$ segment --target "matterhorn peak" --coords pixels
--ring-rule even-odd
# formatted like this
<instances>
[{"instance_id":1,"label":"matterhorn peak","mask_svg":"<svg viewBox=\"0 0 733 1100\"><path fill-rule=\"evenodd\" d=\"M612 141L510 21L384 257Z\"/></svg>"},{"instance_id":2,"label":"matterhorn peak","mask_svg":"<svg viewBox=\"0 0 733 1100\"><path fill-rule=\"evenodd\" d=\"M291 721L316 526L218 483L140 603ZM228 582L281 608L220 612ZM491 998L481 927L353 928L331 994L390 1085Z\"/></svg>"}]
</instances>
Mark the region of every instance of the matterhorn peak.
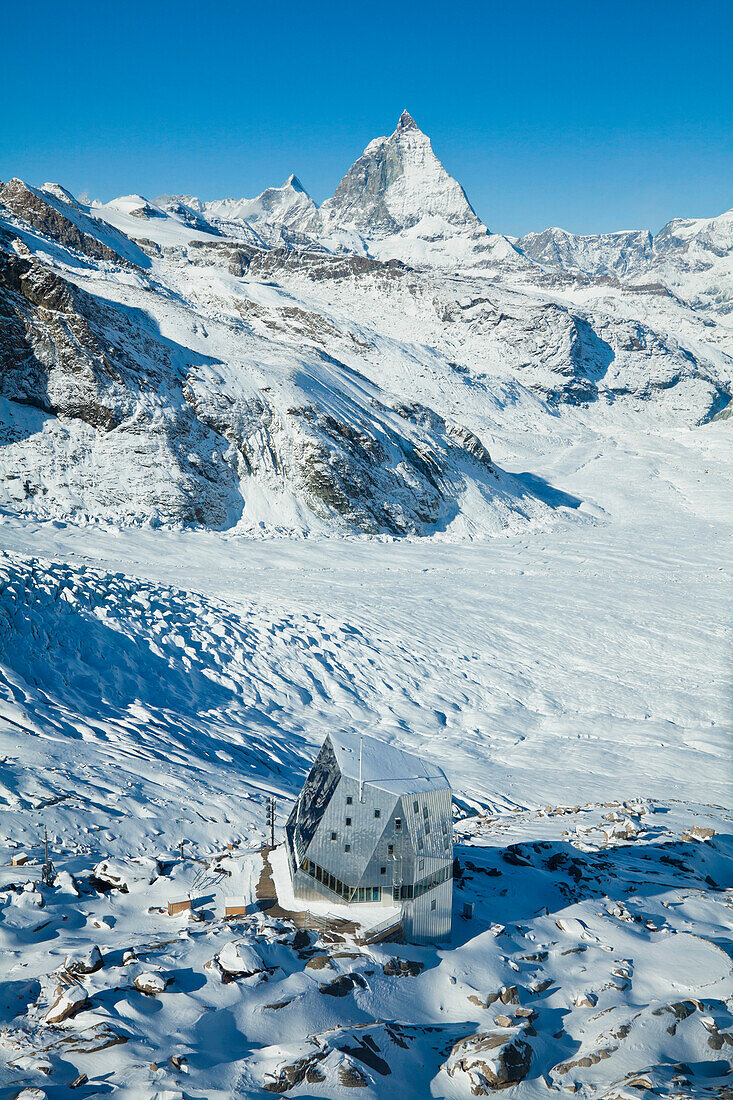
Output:
<instances>
[{"instance_id":1,"label":"matterhorn peak","mask_svg":"<svg viewBox=\"0 0 733 1100\"><path fill-rule=\"evenodd\" d=\"M408 111L404 109L392 136L373 139L342 179L333 197L325 202L318 212L317 229L321 232L356 232L366 239L379 240L409 231L415 236L432 240L466 232L485 236L486 229L475 214L460 184L450 176L434 153L429 138L421 131Z\"/></svg>"},{"instance_id":2,"label":"matterhorn peak","mask_svg":"<svg viewBox=\"0 0 733 1100\"><path fill-rule=\"evenodd\" d=\"M403 133L407 131L419 131L419 128L410 113L405 108L401 115L394 133L397 134Z\"/></svg>"},{"instance_id":3,"label":"matterhorn peak","mask_svg":"<svg viewBox=\"0 0 733 1100\"><path fill-rule=\"evenodd\" d=\"M295 174L291 174L288 178L283 188L289 187L298 192L300 192L306 195L308 194L305 188L299 179Z\"/></svg>"}]
</instances>

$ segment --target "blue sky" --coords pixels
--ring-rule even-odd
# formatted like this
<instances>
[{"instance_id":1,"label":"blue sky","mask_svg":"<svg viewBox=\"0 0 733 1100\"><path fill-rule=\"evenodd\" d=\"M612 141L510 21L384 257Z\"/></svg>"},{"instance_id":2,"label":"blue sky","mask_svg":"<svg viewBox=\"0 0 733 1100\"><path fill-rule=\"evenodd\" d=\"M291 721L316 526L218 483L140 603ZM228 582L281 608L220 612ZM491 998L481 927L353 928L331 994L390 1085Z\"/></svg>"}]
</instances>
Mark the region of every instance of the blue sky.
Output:
<instances>
[{"instance_id":1,"label":"blue sky","mask_svg":"<svg viewBox=\"0 0 733 1100\"><path fill-rule=\"evenodd\" d=\"M712 216L733 206L733 3L709 3L542 0L398 3L227 3L51 2L5 5L1 24L5 46L0 73L0 180L16 174L33 183L55 180L105 200L122 193L189 192L205 198L252 195L295 172L318 202L331 194L346 169L372 137L391 132L403 107L407 107L490 228L513 234L557 224L581 233L632 227L658 228L672 216Z\"/></svg>"}]
</instances>

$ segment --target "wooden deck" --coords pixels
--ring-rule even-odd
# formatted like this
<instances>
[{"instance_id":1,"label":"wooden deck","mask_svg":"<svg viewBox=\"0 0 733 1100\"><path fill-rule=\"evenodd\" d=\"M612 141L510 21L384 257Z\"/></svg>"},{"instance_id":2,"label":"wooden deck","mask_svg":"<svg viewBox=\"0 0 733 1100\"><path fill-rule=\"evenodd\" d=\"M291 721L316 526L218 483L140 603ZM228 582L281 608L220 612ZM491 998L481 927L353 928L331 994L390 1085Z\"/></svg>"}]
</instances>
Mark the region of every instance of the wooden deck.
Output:
<instances>
[{"instance_id":1,"label":"wooden deck","mask_svg":"<svg viewBox=\"0 0 733 1100\"><path fill-rule=\"evenodd\" d=\"M360 928L352 921L341 918L330 918L317 915L307 910L299 911L291 911L282 908L278 900L269 860L270 846L266 846L261 851L263 866L256 888L257 907L269 916L287 919L300 929L319 931L326 940L343 941L344 935L355 935Z\"/></svg>"}]
</instances>

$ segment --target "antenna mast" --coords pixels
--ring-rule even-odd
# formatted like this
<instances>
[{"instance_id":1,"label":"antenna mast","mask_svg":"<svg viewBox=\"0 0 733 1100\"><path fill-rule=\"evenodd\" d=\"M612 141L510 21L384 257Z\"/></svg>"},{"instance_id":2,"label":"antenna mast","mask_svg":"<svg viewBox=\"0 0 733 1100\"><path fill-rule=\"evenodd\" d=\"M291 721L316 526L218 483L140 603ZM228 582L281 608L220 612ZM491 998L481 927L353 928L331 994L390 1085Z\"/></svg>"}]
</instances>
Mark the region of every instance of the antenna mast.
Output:
<instances>
[{"instance_id":1,"label":"antenna mast","mask_svg":"<svg viewBox=\"0 0 733 1100\"><path fill-rule=\"evenodd\" d=\"M44 824L44 840L45 858L42 870L42 881L44 885L51 886L55 879L55 869L49 857L49 850L47 829Z\"/></svg>"},{"instance_id":2,"label":"antenna mast","mask_svg":"<svg viewBox=\"0 0 733 1100\"><path fill-rule=\"evenodd\" d=\"M271 849L275 847L275 837L274 833L275 827L276 801L274 796L268 796L266 806L266 823L270 828Z\"/></svg>"}]
</instances>

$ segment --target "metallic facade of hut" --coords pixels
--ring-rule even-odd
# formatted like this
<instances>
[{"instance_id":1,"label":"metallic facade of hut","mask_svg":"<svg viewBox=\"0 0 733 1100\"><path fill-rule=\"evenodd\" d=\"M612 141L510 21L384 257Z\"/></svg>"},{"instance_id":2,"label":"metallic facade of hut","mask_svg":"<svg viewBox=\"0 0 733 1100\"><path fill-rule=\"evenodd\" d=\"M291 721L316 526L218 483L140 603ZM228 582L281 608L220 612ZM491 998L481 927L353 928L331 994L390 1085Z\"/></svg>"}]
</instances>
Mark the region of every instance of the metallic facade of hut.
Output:
<instances>
[{"instance_id":1,"label":"metallic facade of hut","mask_svg":"<svg viewBox=\"0 0 733 1100\"><path fill-rule=\"evenodd\" d=\"M286 841L295 897L301 901L327 900L355 907L355 919L359 919L358 906L379 905L401 911L404 938L411 942L439 942L451 936L453 846L452 841L452 792L442 769L398 748L370 737L344 733L328 735L286 824Z\"/></svg>"}]
</instances>

